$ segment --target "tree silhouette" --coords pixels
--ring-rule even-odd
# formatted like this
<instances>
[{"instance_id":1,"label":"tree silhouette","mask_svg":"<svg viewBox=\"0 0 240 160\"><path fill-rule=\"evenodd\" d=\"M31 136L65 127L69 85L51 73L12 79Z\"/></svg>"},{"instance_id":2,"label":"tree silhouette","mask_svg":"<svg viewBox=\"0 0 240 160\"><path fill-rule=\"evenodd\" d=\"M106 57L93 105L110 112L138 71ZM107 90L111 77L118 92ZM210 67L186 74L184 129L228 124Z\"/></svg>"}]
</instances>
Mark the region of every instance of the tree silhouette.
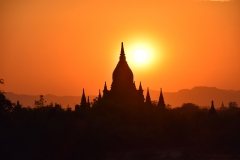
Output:
<instances>
[{"instance_id":1,"label":"tree silhouette","mask_svg":"<svg viewBox=\"0 0 240 160\"><path fill-rule=\"evenodd\" d=\"M234 102L230 101L228 105L230 109L231 108L237 108L238 106L237 102L233 101Z\"/></svg>"},{"instance_id":2,"label":"tree silhouette","mask_svg":"<svg viewBox=\"0 0 240 160\"><path fill-rule=\"evenodd\" d=\"M14 110L19 110L17 111L21 110L22 106L19 102L18 100L16 105L15 103L14 106Z\"/></svg>"},{"instance_id":3,"label":"tree silhouette","mask_svg":"<svg viewBox=\"0 0 240 160\"><path fill-rule=\"evenodd\" d=\"M13 104L10 100L6 98L5 93L4 91L0 90L0 115L9 115L13 108ZM4 80L2 79L0 79L0 84L4 84Z\"/></svg>"},{"instance_id":4,"label":"tree silhouette","mask_svg":"<svg viewBox=\"0 0 240 160\"><path fill-rule=\"evenodd\" d=\"M200 112L199 111L199 106L193 103L184 103L181 107L180 111L188 116L194 113Z\"/></svg>"},{"instance_id":5,"label":"tree silhouette","mask_svg":"<svg viewBox=\"0 0 240 160\"><path fill-rule=\"evenodd\" d=\"M42 95L40 95L40 99L39 100L35 100L34 104L36 108L43 107L46 101L44 100L44 96Z\"/></svg>"},{"instance_id":6,"label":"tree silhouette","mask_svg":"<svg viewBox=\"0 0 240 160\"><path fill-rule=\"evenodd\" d=\"M3 115L9 115L13 108L13 103L8 99L6 97L4 92L0 92L0 114Z\"/></svg>"}]
</instances>

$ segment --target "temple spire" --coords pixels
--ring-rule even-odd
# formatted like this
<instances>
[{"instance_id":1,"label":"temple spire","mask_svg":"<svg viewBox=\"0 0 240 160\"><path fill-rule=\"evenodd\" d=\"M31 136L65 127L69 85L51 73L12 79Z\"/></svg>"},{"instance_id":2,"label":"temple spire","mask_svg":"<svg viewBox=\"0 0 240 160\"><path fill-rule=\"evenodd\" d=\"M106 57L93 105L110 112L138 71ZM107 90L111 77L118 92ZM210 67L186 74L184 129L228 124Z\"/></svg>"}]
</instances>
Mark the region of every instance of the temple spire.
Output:
<instances>
[{"instance_id":1,"label":"temple spire","mask_svg":"<svg viewBox=\"0 0 240 160\"><path fill-rule=\"evenodd\" d=\"M211 107L209 111L209 115L216 115L217 113L214 106L214 101L212 99L212 102Z\"/></svg>"},{"instance_id":2,"label":"temple spire","mask_svg":"<svg viewBox=\"0 0 240 160\"><path fill-rule=\"evenodd\" d=\"M146 105L151 106L152 105L150 96L149 92L149 88L147 88L146 102Z\"/></svg>"},{"instance_id":3,"label":"temple spire","mask_svg":"<svg viewBox=\"0 0 240 160\"><path fill-rule=\"evenodd\" d=\"M99 91L98 99L101 99L102 98L100 88Z\"/></svg>"},{"instance_id":4,"label":"temple spire","mask_svg":"<svg viewBox=\"0 0 240 160\"><path fill-rule=\"evenodd\" d=\"M86 97L84 92L84 88L83 87L83 92L81 100L81 106L84 106L85 107L87 103L86 101Z\"/></svg>"},{"instance_id":5,"label":"temple spire","mask_svg":"<svg viewBox=\"0 0 240 160\"><path fill-rule=\"evenodd\" d=\"M143 90L142 87L141 82L140 80L139 90L143 91L141 90Z\"/></svg>"},{"instance_id":6,"label":"temple spire","mask_svg":"<svg viewBox=\"0 0 240 160\"><path fill-rule=\"evenodd\" d=\"M162 92L162 88L160 88L160 94L159 98L158 105L160 108L165 109L166 106L164 100Z\"/></svg>"},{"instance_id":7,"label":"temple spire","mask_svg":"<svg viewBox=\"0 0 240 160\"><path fill-rule=\"evenodd\" d=\"M227 109L224 105L223 101L220 108L222 110L223 110Z\"/></svg>"},{"instance_id":8,"label":"temple spire","mask_svg":"<svg viewBox=\"0 0 240 160\"><path fill-rule=\"evenodd\" d=\"M107 89L107 87L106 82L105 80L104 91L108 90Z\"/></svg>"},{"instance_id":9,"label":"temple spire","mask_svg":"<svg viewBox=\"0 0 240 160\"><path fill-rule=\"evenodd\" d=\"M88 95L87 106L90 107L90 104L89 97Z\"/></svg>"},{"instance_id":10,"label":"temple spire","mask_svg":"<svg viewBox=\"0 0 240 160\"><path fill-rule=\"evenodd\" d=\"M124 49L123 42L121 44L121 51L120 56L120 60L126 60Z\"/></svg>"}]
</instances>

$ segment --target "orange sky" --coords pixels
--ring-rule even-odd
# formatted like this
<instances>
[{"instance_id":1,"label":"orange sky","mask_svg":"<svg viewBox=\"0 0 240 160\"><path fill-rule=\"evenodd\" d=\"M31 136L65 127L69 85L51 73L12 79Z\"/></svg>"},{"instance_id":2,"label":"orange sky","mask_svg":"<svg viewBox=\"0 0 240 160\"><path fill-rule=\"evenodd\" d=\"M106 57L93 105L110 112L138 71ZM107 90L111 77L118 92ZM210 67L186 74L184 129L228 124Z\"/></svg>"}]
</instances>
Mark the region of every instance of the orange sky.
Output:
<instances>
[{"instance_id":1,"label":"orange sky","mask_svg":"<svg viewBox=\"0 0 240 160\"><path fill-rule=\"evenodd\" d=\"M0 78L5 79L5 85L0 89L20 94L32 94L81 95L83 86L87 94L98 94L98 89L102 89L106 80L109 89L112 81L111 76L119 58L121 41L123 40L128 63L133 72L137 87L142 82L143 88L149 87L150 89L157 90L162 87L164 91L177 91L184 88L191 88L195 86L213 86L223 89L231 89L240 90L240 0L224 2L185 0L128 0L57 0L1 0L0 5ZM146 46L152 51L152 61L143 65L138 65L132 58L133 48L137 46Z\"/></svg>"}]
</instances>

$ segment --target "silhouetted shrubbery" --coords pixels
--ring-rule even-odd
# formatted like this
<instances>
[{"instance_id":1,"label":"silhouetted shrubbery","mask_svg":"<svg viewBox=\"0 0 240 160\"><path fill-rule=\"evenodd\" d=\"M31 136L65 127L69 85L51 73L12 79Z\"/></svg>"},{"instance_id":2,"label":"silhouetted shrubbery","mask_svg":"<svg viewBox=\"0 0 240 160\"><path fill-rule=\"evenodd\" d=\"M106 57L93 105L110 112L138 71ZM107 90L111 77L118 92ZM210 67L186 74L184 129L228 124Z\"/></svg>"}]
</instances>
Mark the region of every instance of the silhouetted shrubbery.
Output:
<instances>
[{"instance_id":1,"label":"silhouetted shrubbery","mask_svg":"<svg viewBox=\"0 0 240 160\"><path fill-rule=\"evenodd\" d=\"M229 107L228 109L219 111L216 116L210 116L207 109L200 109L197 105L190 103L183 104L182 107L162 110L155 106L150 107L142 106L115 106L95 103L94 107L83 110L75 111L68 109L64 109L58 104L51 104L47 105L36 102L35 108L28 108L22 107L19 103L9 110L9 114L1 118L1 132L0 136L2 156L14 159L68 159L89 157L94 159L104 157L107 151L146 148L186 148L190 147L207 152L228 153L235 153L239 151L240 147L240 109L236 107ZM39 101L44 102L43 96ZM13 103L5 103L10 106Z\"/></svg>"}]
</instances>

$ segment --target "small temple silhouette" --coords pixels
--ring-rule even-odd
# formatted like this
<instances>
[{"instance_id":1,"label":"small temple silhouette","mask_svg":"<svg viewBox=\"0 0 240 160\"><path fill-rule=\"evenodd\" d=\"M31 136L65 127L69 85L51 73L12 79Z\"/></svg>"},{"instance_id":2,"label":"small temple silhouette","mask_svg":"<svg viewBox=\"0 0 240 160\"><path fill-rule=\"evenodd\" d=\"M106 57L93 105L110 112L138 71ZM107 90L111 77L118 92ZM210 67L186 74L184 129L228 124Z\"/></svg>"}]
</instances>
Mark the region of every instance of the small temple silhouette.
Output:
<instances>
[{"instance_id":1,"label":"small temple silhouette","mask_svg":"<svg viewBox=\"0 0 240 160\"><path fill-rule=\"evenodd\" d=\"M108 89L106 82L105 82L103 90L103 95L101 95L101 91L99 89L98 101L100 101L103 103L108 103L116 105L143 105L152 106L151 97L150 99L149 89L147 89L146 102L143 94L143 90L141 82L140 83L138 89L136 87L133 73L128 64L126 58L124 49L123 42L121 44L121 48L119 60L116 67L113 72L112 77L112 83L110 89ZM87 103L84 91L83 89L83 92L80 105L76 105L76 107L86 106L90 104L89 101ZM160 108L165 108L165 104L162 92L162 88L160 91L159 101L157 106L162 107Z\"/></svg>"},{"instance_id":2,"label":"small temple silhouette","mask_svg":"<svg viewBox=\"0 0 240 160\"><path fill-rule=\"evenodd\" d=\"M215 109L214 105L214 101L212 101L210 110L209 111L209 115L217 115L216 109Z\"/></svg>"}]
</instances>

